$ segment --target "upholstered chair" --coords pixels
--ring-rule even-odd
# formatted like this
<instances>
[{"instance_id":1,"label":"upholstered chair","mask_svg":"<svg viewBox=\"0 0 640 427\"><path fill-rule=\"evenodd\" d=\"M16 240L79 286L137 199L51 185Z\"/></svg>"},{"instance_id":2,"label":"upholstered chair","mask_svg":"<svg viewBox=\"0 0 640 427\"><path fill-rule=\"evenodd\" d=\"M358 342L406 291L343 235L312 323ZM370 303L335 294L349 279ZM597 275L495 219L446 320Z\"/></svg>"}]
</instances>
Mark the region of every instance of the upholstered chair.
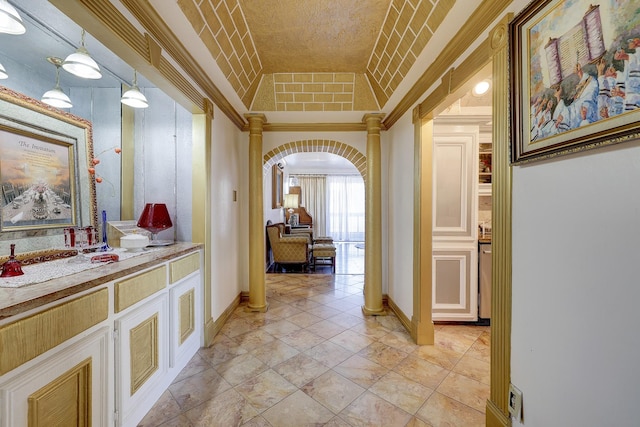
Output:
<instances>
[{"instance_id":1,"label":"upholstered chair","mask_svg":"<svg viewBox=\"0 0 640 427\"><path fill-rule=\"evenodd\" d=\"M280 265L300 265L304 269L308 266L309 260L309 240L308 236L296 236L284 235L284 224L278 223L266 227L269 240L273 255L274 262L276 267Z\"/></svg>"}]
</instances>

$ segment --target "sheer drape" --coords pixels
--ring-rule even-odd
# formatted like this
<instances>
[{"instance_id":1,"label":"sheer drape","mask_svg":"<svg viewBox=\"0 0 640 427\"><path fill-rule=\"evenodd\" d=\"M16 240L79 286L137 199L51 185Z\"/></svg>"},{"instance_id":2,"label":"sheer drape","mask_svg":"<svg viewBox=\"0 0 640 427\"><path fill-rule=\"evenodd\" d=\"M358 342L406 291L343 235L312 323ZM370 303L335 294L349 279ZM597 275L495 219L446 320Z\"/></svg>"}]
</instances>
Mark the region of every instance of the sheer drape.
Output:
<instances>
[{"instance_id":1,"label":"sheer drape","mask_svg":"<svg viewBox=\"0 0 640 427\"><path fill-rule=\"evenodd\" d=\"M313 219L313 232L314 236L323 236L327 235L326 230L326 176L316 175L296 175L301 188L302 198L302 204Z\"/></svg>"},{"instance_id":2,"label":"sheer drape","mask_svg":"<svg viewBox=\"0 0 640 427\"><path fill-rule=\"evenodd\" d=\"M364 183L361 176L329 175L327 178L327 235L331 236L334 240L345 241L364 241L365 221L365 208Z\"/></svg>"}]
</instances>

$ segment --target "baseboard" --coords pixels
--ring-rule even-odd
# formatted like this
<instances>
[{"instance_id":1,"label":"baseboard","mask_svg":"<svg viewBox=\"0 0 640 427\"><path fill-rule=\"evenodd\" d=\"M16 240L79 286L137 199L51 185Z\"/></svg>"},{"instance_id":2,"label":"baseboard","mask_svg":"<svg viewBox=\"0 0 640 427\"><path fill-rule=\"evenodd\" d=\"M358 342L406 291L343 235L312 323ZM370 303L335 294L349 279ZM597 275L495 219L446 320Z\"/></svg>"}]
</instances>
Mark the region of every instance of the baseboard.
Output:
<instances>
[{"instance_id":1,"label":"baseboard","mask_svg":"<svg viewBox=\"0 0 640 427\"><path fill-rule=\"evenodd\" d=\"M219 317L213 322L211 318L206 324L205 327L205 345L210 346L213 342L213 340L233 313L236 308L240 305L243 298L243 293L241 292L231 303ZM248 298L248 292L247 294L247 300Z\"/></svg>"},{"instance_id":2,"label":"baseboard","mask_svg":"<svg viewBox=\"0 0 640 427\"><path fill-rule=\"evenodd\" d=\"M503 413L497 405L491 400L487 400L485 422L486 420L486 427L511 427L512 425L511 419Z\"/></svg>"},{"instance_id":3,"label":"baseboard","mask_svg":"<svg viewBox=\"0 0 640 427\"><path fill-rule=\"evenodd\" d=\"M411 335L411 322L409 318L405 314L389 296L384 294L383 298L383 302L386 298L386 302L389 308L396 316L402 324L406 331Z\"/></svg>"}]
</instances>

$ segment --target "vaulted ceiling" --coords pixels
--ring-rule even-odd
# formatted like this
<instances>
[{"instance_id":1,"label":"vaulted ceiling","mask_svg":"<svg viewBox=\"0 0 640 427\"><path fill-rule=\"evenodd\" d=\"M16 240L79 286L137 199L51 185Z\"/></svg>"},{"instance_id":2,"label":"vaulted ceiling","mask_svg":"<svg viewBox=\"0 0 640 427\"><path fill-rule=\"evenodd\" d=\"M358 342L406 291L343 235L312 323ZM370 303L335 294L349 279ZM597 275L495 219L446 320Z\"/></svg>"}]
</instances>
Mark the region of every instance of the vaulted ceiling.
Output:
<instances>
[{"instance_id":1,"label":"vaulted ceiling","mask_svg":"<svg viewBox=\"0 0 640 427\"><path fill-rule=\"evenodd\" d=\"M311 112L379 111L383 109L405 80L432 38L456 4L456 0L253 0L177 0L178 7L246 109L254 111ZM170 26L178 19L162 9L160 0L151 1ZM459 8L458 13L468 14L479 2L466 0L466 8Z\"/></svg>"}]
</instances>

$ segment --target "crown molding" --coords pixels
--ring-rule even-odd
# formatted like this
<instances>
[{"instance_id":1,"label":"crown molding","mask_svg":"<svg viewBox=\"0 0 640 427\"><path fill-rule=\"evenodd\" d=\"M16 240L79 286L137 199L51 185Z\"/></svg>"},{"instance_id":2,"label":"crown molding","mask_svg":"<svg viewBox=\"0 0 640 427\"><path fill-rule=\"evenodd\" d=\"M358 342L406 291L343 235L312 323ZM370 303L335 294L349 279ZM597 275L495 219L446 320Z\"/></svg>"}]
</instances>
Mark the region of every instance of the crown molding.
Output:
<instances>
[{"instance_id":1,"label":"crown molding","mask_svg":"<svg viewBox=\"0 0 640 427\"><path fill-rule=\"evenodd\" d=\"M368 126L364 123L265 123L263 126L263 131L278 132L361 132L359 131L366 132ZM249 131L249 127L247 123L242 129L244 132ZM380 130L386 130L386 126L382 125Z\"/></svg>"}]
</instances>

